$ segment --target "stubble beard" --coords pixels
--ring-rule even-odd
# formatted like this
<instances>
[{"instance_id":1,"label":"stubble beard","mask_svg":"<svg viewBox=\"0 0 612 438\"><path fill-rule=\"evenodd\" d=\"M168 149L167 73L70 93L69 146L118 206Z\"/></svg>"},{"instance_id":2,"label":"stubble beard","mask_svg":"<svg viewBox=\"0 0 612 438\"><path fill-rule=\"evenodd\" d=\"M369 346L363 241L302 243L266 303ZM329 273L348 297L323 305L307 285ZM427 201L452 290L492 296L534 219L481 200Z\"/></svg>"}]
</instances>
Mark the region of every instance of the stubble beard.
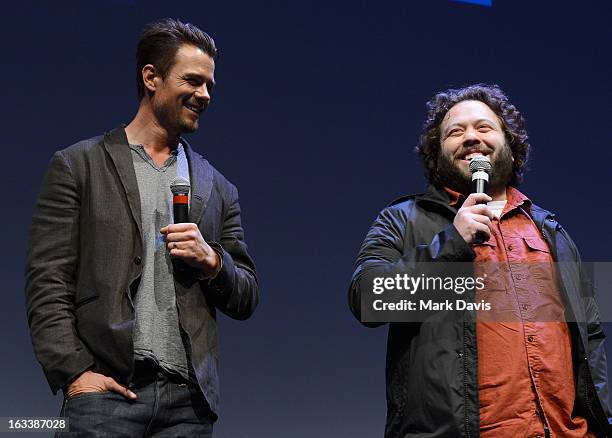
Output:
<instances>
[{"instance_id":1,"label":"stubble beard","mask_svg":"<svg viewBox=\"0 0 612 438\"><path fill-rule=\"evenodd\" d=\"M185 133L193 133L199 128L199 120L196 118L194 122L186 121L181 111L189 111L182 106L177 110L172 106L164 102L159 102L154 107L154 113L161 126L169 132L178 135Z\"/></svg>"},{"instance_id":2,"label":"stubble beard","mask_svg":"<svg viewBox=\"0 0 612 438\"><path fill-rule=\"evenodd\" d=\"M196 132L199 126L199 120L197 117L194 122L188 121L187 121L183 118L179 117L178 124L179 124L179 128L181 133L191 133Z\"/></svg>"}]
</instances>

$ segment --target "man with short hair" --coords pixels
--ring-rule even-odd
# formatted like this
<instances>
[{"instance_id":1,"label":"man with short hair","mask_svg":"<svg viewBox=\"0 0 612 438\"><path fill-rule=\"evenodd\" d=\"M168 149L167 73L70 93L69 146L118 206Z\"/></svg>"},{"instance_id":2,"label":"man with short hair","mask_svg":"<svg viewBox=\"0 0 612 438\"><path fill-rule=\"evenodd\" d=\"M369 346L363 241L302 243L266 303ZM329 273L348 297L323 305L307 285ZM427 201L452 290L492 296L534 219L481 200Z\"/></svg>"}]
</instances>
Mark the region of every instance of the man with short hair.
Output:
<instances>
[{"instance_id":1,"label":"man with short hair","mask_svg":"<svg viewBox=\"0 0 612 438\"><path fill-rule=\"evenodd\" d=\"M61 415L69 417L70 431L94 436L211 436L218 405L218 348L216 310L243 321L253 313L258 301L258 289L254 264L247 251L241 223L237 190L180 136L197 130L200 116L210 103L217 52L213 38L193 25L166 18L146 26L137 47L137 82L140 105L135 118L127 125L56 152L49 165L34 212L27 257L26 276L27 311L34 349L54 394L62 388L65 398ZM174 224L171 184L178 177L189 182L189 222Z\"/></svg>"},{"instance_id":2,"label":"man with short hair","mask_svg":"<svg viewBox=\"0 0 612 438\"><path fill-rule=\"evenodd\" d=\"M372 294L372 279L407 274L418 278L424 270L441 273L453 263L469 264L475 273L484 266L497 267L478 298L488 299L494 309L501 309L513 318L479 318L474 311L451 311L420 322L391 323L389 327L386 376L388 410L385 437L601 437L610 436L606 357L603 342L605 338L593 293L584 274L576 246L551 213L539 207L516 188L521 183L530 148L523 118L499 87L480 84L438 93L428 104L428 116L417 152L422 158L430 185L425 194L402 197L383 210L370 228L358 256L349 292L350 309L367 326L379 326L385 321L362 320L362 301ZM486 155L492 166L488 194L471 192L470 160Z\"/></svg>"}]
</instances>

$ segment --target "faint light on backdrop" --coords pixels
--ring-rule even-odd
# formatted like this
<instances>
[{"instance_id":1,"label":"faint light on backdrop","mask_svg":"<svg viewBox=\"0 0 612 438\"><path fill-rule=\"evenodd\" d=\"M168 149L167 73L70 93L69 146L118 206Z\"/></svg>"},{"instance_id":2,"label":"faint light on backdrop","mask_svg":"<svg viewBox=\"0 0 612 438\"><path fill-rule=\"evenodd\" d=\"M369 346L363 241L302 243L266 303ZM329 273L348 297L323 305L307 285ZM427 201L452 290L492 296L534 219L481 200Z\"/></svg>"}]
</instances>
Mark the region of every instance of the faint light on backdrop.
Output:
<instances>
[{"instance_id":1,"label":"faint light on backdrop","mask_svg":"<svg viewBox=\"0 0 612 438\"><path fill-rule=\"evenodd\" d=\"M455 2L459 2L466 3L482 5L487 6L492 6L492 0L454 0Z\"/></svg>"}]
</instances>

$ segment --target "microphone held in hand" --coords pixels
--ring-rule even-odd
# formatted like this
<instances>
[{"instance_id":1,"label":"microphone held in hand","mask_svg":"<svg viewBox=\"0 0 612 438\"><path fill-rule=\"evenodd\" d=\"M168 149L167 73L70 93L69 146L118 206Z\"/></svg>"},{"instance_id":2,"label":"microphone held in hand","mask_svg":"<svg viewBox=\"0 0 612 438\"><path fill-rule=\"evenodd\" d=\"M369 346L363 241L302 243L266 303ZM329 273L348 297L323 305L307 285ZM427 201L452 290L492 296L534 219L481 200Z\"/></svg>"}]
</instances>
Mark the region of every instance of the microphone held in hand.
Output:
<instances>
[{"instance_id":1,"label":"microphone held in hand","mask_svg":"<svg viewBox=\"0 0 612 438\"><path fill-rule=\"evenodd\" d=\"M174 224L189 222L189 205L188 196L190 189L190 185L188 180L179 176L174 179L171 183L170 188L173 194L173 206Z\"/></svg>"},{"instance_id":2,"label":"microphone held in hand","mask_svg":"<svg viewBox=\"0 0 612 438\"><path fill-rule=\"evenodd\" d=\"M472 174L472 193L486 193L488 187L489 179L492 168L489 158L485 156L476 156L471 159L469 167Z\"/></svg>"},{"instance_id":3,"label":"microphone held in hand","mask_svg":"<svg viewBox=\"0 0 612 438\"><path fill-rule=\"evenodd\" d=\"M178 176L171 182L170 187L173 194L173 209L174 223L176 224L189 222L189 206L188 197L190 189L189 181L183 177ZM172 261L175 273L180 274L188 272L189 268L182 260L175 259Z\"/></svg>"},{"instance_id":4,"label":"microphone held in hand","mask_svg":"<svg viewBox=\"0 0 612 438\"><path fill-rule=\"evenodd\" d=\"M492 168L489 158L485 156L474 156L470 162L470 170L472 174L472 193L486 193ZM473 242L479 244L488 240L488 236L481 232L478 232ZM486 204L484 201L482 204Z\"/></svg>"}]
</instances>

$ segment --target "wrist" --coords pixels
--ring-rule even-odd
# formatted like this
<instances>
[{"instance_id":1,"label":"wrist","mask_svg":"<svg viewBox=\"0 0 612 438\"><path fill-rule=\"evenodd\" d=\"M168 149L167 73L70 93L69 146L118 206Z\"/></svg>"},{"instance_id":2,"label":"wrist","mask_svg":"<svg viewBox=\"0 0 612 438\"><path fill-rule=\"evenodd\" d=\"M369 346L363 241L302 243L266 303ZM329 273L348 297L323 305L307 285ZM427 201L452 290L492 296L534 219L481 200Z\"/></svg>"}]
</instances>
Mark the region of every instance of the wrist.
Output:
<instances>
[{"instance_id":1,"label":"wrist","mask_svg":"<svg viewBox=\"0 0 612 438\"><path fill-rule=\"evenodd\" d=\"M200 281L205 280L210 280L214 279L218 275L221 270L223 266L223 259L222 250L219 245L219 247L211 245L214 253L214 262L212 266L207 264L198 270L198 275L197 279ZM210 272L212 269L212 273Z\"/></svg>"}]
</instances>

